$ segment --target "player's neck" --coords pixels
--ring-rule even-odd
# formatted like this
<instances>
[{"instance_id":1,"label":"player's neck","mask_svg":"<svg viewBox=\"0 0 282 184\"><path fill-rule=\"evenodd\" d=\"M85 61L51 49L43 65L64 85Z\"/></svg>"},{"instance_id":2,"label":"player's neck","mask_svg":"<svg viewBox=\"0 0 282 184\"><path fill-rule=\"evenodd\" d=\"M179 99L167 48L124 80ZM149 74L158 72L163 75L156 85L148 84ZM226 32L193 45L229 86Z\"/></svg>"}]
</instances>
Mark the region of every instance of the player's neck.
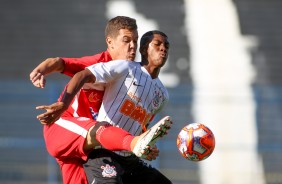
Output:
<instances>
[{"instance_id":1,"label":"player's neck","mask_svg":"<svg viewBox=\"0 0 282 184\"><path fill-rule=\"evenodd\" d=\"M157 78L159 74L160 70L160 68L153 66L147 65L143 65L143 67L147 70L151 77L153 79Z\"/></svg>"}]
</instances>

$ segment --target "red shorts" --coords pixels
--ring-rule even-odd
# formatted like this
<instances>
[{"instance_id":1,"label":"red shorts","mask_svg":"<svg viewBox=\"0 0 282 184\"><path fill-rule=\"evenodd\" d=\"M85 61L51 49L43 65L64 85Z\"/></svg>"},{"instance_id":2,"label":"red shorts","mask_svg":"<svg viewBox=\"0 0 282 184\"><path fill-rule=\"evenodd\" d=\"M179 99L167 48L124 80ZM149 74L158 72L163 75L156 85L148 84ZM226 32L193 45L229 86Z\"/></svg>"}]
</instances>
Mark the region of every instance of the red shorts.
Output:
<instances>
[{"instance_id":1,"label":"red shorts","mask_svg":"<svg viewBox=\"0 0 282 184\"><path fill-rule=\"evenodd\" d=\"M87 183L87 179L83 167L83 162L87 160L88 152L86 153L83 149L84 143L89 129L96 124L95 120L83 117L62 117L50 126L44 125L44 136L46 147L50 155L55 157L60 166L62 172L64 183L77 183L79 180L79 183Z\"/></svg>"}]
</instances>

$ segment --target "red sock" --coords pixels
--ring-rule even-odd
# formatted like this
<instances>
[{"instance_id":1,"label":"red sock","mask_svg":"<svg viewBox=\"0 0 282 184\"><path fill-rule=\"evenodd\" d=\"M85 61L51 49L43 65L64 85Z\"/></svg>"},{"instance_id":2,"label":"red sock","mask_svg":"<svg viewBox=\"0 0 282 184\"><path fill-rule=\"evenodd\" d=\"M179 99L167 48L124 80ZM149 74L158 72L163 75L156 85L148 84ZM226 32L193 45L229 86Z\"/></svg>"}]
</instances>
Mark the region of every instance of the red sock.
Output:
<instances>
[{"instance_id":1,"label":"red sock","mask_svg":"<svg viewBox=\"0 0 282 184\"><path fill-rule=\"evenodd\" d=\"M135 137L131 135L131 134L124 130L120 128L109 125L107 125L99 128L96 133L96 138L101 144L101 145L107 149L112 150L118 151L121 150L126 150L131 151L130 146L130 144L133 138Z\"/></svg>"}]
</instances>

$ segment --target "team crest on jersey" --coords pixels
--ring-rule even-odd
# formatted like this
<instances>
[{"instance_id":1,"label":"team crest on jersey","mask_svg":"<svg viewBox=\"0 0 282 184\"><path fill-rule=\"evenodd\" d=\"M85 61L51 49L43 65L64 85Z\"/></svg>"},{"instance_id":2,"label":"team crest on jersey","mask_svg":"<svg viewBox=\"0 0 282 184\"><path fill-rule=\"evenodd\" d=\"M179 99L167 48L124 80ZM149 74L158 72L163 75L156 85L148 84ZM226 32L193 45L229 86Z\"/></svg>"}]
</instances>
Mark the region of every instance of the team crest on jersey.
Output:
<instances>
[{"instance_id":1,"label":"team crest on jersey","mask_svg":"<svg viewBox=\"0 0 282 184\"><path fill-rule=\"evenodd\" d=\"M97 93L93 93L93 92L89 95L88 99L89 101L95 103L101 101L101 99L99 99L99 97Z\"/></svg>"},{"instance_id":2,"label":"team crest on jersey","mask_svg":"<svg viewBox=\"0 0 282 184\"><path fill-rule=\"evenodd\" d=\"M117 175L117 173L115 167L116 166L111 166L108 164L105 165L107 166L101 166L101 169L103 169L102 175L104 176L102 177L112 177Z\"/></svg>"},{"instance_id":3,"label":"team crest on jersey","mask_svg":"<svg viewBox=\"0 0 282 184\"><path fill-rule=\"evenodd\" d=\"M156 94L154 96L153 103L152 103L154 108L159 108L160 104L164 101L164 98L162 94L159 90L155 90L154 94Z\"/></svg>"}]
</instances>

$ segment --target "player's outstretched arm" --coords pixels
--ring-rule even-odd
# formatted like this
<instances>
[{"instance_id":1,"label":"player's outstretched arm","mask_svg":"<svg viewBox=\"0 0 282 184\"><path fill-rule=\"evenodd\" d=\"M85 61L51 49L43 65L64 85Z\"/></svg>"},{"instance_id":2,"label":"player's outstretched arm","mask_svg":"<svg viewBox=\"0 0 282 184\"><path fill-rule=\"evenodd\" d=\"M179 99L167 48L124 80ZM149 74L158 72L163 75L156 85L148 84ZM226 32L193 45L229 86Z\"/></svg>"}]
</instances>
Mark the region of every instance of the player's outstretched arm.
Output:
<instances>
[{"instance_id":1,"label":"player's outstretched arm","mask_svg":"<svg viewBox=\"0 0 282 184\"><path fill-rule=\"evenodd\" d=\"M48 125L53 123L54 122L59 119L62 114L69 106L73 100L78 91L81 89L84 83L90 82L94 83L96 81L96 77L94 76L90 70L86 69L74 75L72 79L70 81L67 87L64 89L62 98L60 102L57 102L50 105L47 105L37 106L36 109L45 110L47 111L37 116L37 118L42 124L46 124Z\"/></svg>"},{"instance_id":2,"label":"player's outstretched arm","mask_svg":"<svg viewBox=\"0 0 282 184\"><path fill-rule=\"evenodd\" d=\"M61 58L57 57L55 58L49 58L45 60L36 67L30 74L30 79L34 86L40 88L44 88L46 83L46 81L45 76L51 73L56 72L61 72L64 70L64 66L65 66L64 62Z\"/></svg>"}]
</instances>

